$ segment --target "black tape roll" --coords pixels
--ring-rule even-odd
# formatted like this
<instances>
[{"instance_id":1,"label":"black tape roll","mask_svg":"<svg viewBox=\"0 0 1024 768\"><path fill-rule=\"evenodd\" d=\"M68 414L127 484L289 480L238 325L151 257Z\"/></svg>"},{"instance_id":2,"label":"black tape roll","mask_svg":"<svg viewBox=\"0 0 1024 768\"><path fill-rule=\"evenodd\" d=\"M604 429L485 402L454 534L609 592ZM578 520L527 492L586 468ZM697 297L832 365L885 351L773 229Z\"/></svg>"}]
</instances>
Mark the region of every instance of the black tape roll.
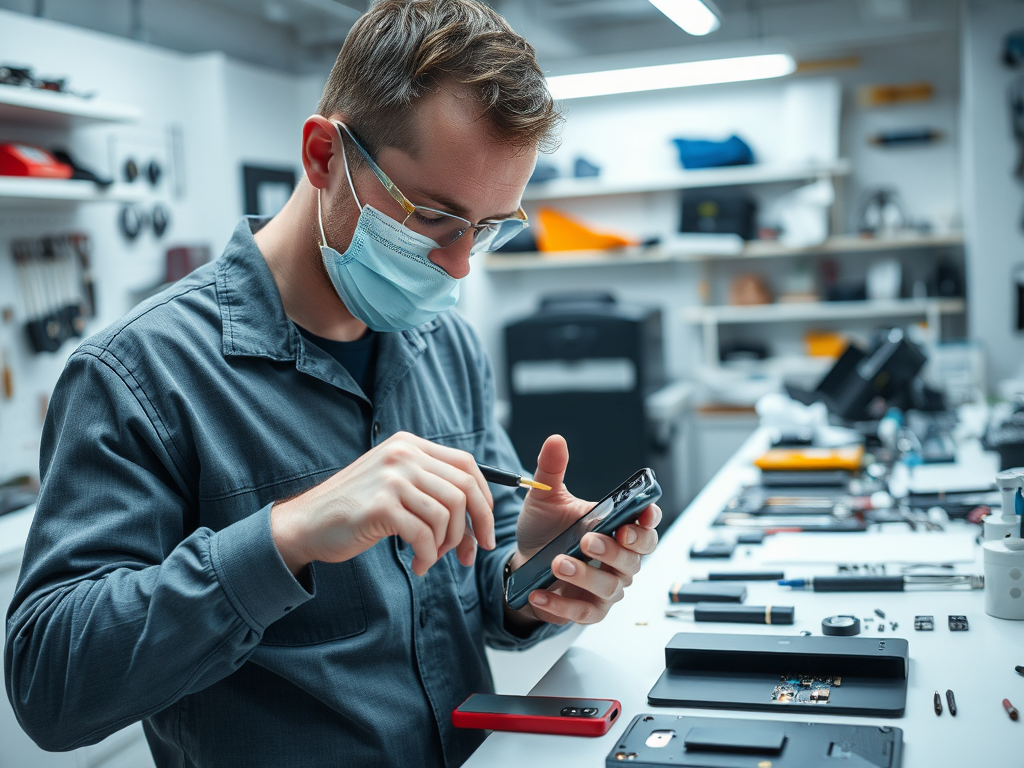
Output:
<instances>
[{"instance_id":1,"label":"black tape roll","mask_svg":"<svg viewBox=\"0 0 1024 768\"><path fill-rule=\"evenodd\" d=\"M825 618L822 622L822 631L824 635L845 636L851 636L859 634L861 630L861 623L859 618L852 616L840 615Z\"/></svg>"}]
</instances>

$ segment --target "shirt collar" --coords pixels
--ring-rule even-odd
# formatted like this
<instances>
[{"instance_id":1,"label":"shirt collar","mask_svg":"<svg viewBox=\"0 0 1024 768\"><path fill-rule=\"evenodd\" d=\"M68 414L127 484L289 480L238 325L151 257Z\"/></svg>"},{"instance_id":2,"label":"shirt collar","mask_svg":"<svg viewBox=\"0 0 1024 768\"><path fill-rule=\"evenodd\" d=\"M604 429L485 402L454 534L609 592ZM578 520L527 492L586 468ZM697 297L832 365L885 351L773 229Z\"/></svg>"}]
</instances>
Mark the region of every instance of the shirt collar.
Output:
<instances>
[{"instance_id":1,"label":"shirt collar","mask_svg":"<svg viewBox=\"0 0 1024 768\"><path fill-rule=\"evenodd\" d=\"M256 356L282 361L297 360L301 343L298 332L285 313L278 288L271 272L252 235L266 220L243 218L236 227L219 262L217 272L217 293L222 325L222 348L225 356ZM392 340L383 343L383 337L402 337L404 346L416 357L427 349L426 337L440 327L440 320L434 319L417 328L396 334L382 334L382 343L391 348Z\"/></svg>"},{"instance_id":2,"label":"shirt collar","mask_svg":"<svg viewBox=\"0 0 1024 768\"><path fill-rule=\"evenodd\" d=\"M217 292L222 324L222 343L224 355L256 356L279 360L295 360L297 350L297 332L285 313L275 280L253 237L254 225L258 228L258 223L244 218L236 227L219 262L217 272Z\"/></svg>"}]
</instances>

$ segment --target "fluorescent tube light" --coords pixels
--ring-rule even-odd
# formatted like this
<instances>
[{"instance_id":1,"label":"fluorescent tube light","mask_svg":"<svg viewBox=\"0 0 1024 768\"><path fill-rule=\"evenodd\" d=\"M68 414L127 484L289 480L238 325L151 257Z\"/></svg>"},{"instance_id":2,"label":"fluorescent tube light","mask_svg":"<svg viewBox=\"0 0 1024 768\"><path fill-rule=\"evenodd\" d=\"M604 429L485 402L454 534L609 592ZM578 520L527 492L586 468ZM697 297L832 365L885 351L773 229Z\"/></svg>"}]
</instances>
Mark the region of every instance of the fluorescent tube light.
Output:
<instances>
[{"instance_id":1,"label":"fluorescent tube light","mask_svg":"<svg viewBox=\"0 0 1024 768\"><path fill-rule=\"evenodd\" d=\"M652 4L673 22L689 34L696 36L706 35L720 28L720 21L714 12L701 0L649 0Z\"/></svg>"},{"instance_id":2,"label":"fluorescent tube light","mask_svg":"<svg viewBox=\"0 0 1024 768\"><path fill-rule=\"evenodd\" d=\"M787 54L766 54L753 56L699 61L547 77L547 83L553 99L568 99L682 87L775 78L791 74L796 68L795 61Z\"/></svg>"}]
</instances>

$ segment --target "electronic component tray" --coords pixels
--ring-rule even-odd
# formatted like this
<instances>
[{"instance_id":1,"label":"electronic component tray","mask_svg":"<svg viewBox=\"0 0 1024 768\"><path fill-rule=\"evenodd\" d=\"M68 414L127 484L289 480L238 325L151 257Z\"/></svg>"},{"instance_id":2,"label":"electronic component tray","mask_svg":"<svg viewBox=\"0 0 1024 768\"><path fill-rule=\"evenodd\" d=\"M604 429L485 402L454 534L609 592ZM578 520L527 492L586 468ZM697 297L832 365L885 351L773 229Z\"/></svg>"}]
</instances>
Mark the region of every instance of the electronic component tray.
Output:
<instances>
[{"instance_id":1,"label":"electronic component tray","mask_svg":"<svg viewBox=\"0 0 1024 768\"><path fill-rule=\"evenodd\" d=\"M666 647L666 670L648 694L650 705L757 710L777 712L900 717L905 710L909 663L908 641L898 638L773 636L690 632L676 634Z\"/></svg>"}]
</instances>

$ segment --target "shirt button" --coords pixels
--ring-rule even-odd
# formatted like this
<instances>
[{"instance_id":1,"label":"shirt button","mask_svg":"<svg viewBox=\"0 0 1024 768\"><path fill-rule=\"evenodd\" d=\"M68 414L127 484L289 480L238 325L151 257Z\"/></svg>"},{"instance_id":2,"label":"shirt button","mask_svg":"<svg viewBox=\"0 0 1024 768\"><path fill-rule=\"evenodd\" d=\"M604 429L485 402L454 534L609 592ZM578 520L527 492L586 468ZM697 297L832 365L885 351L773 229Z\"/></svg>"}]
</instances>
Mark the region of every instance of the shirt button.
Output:
<instances>
[{"instance_id":1,"label":"shirt button","mask_svg":"<svg viewBox=\"0 0 1024 768\"><path fill-rule=\"evenodd\" d=\"M372 432L374 437L379 437L382 429L379 422L374 422L372 428Z\"/></svg>"},{"instance_id":2,"label":"shirt button","mask_svg":"<svg viewBox=\"0 0 1024 768\"><path fill-rule=\"evenodd\" d=\"M423 607L420 612L419 617L420 626L425 628L427 621L427 610Z\"/></svg>"}]
</instances>

